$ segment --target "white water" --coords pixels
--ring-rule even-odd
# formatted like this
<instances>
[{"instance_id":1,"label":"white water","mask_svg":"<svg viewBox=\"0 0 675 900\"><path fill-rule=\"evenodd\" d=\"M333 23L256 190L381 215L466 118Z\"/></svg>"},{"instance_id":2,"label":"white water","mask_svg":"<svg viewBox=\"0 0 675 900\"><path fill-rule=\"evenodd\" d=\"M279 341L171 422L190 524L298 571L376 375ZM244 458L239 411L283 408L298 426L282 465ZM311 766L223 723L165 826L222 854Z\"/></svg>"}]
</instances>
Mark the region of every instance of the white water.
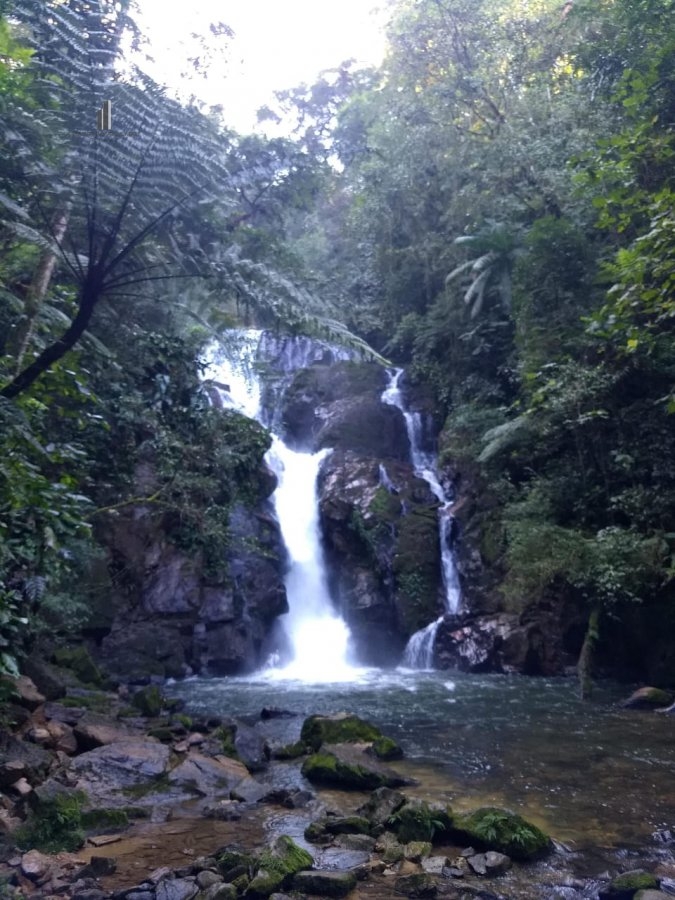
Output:
<instances>
[{"instance_id":1,"label":"white water","mask_svg":"<svg viewBox=\"0 0 675 900\"><path fill-rule=\"evenodd\" d=\"M321 542L316 484L321 461L332 451L324 450L314 454L297 452L287 447L279 436L273 434L273 443L265 458L279 480L272 498L289 559L289 567L285 580L289 611L282 619L291 646L292 658L286 665L279 666L280 655L274 652L263 675L271 680L295 679L307 682L329 682L352 681L364 671L355 668L348 662L350 634L346 623L334 610L327 584L324 556ZM261 350L264 358L270 354L270 343L276 340L256 330L242 332L235 359L214 349L208 354L206 376L229 389L219 388L224 404L258 420L262 418L260 381L255 367ZM287 341L271 344L283 372L292 371L309 364L312 352L307 341L295 348ZM268 409L265 419L275 422L274 410Z\"/></svg>"},{"instance_id":2,"label":"white water","mask_svg":"<svg viewBox=\"0 0 675 900\"><path fill-rule=\"evenodd\" d=\"M438 479L435 456L423 450L423 428L421 414L407 410L399 384L404 370L398 368L389 372L389 382L382 396L382 401L399 409L404 416L410 447L411 461L415 474L426 481L434 495L441 504L438 514L442 575L444 594L444 613L456 614L461 608L461 591L451 543L452 516L450 511L453 500L447 497ZM443 616L411 636L404 652L403 665L415 668L432 668L433 650L437 631Z\"/></svg>"}]
</instances>

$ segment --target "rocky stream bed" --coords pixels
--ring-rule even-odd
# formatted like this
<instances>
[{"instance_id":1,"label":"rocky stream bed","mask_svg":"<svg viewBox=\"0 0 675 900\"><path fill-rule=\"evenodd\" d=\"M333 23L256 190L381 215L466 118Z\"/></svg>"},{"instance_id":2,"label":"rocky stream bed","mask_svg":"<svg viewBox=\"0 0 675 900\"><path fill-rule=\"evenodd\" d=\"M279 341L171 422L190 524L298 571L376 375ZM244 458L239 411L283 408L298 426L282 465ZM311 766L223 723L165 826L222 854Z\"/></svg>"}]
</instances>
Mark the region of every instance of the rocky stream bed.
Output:
<instances>
[{"instance_id":1,"label":"rocky stream bed","mask_svg":"<svg viewBox=\"0 0 675 900\"><path fill-rule=\"evenodd\" d=\"M95 691L70 676L65 687L52 667L43 666L39 688L25 675L12 685L0 746L0 896L75 898L79 900L224 900L228 898L341 897L381 900L403 896L493 900L629 898L656 900L675 894L675 859L670 834L662 834L660 844L619 854L612 869L603 868L604 861L555 841L516 810L471 803L470 784L460 804L431 799L420 766L412 779L398 743L364 720L348 713L304 717L270 706L249 717L189 716L155 684ZM664 704L669 698L642 693L634 703Z\"/></svg>"}]
</instances>

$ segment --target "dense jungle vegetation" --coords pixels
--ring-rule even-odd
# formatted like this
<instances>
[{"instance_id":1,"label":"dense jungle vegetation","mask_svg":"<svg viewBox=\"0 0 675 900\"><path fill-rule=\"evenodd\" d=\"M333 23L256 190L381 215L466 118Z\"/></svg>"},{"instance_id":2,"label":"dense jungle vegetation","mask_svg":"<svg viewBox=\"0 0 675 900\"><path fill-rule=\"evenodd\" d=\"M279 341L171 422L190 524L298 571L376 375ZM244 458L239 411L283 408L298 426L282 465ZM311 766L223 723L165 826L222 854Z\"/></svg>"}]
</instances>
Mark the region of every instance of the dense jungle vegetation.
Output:
<instances>
[{"instance_id":1,"label":"dense jungle vegetation","mask_svg":"<svg viewBox=\"0 0 675 900\"><path fill-rule=\"evenodd\" d=\"M227 534L227 506L244 481L258 440L238 418L220 430L200 386L195 357L214 330L242 322L331 334L407 366L413 380L431 386L446 464L472 478L485 499L482 556L495 570L505 602L517 611L551 593L568 596L587 612L587 649L607 625L651 620L658 633L675 625L675 3L663 0L392 0L388 53L380 69L364 70L347 63L312 85L285 92L260 117L292 121L291 138L241 136L226 128L227 112L176 102L137 68L122 65L126 34L142 47L130 0L2 0L0 11L0 641L6 671L41 629L64 634L85 620L95 582L97 520L133 498L130 473L149 451L160 464L150 501L174 509L183 534L202 546ZM95 112L106 98L113 100L113 131L96 132ZM674 657L666 657L661 678L675 682ZM205 506L218 482L220 504Z\"/></svg>"}]
</instances>

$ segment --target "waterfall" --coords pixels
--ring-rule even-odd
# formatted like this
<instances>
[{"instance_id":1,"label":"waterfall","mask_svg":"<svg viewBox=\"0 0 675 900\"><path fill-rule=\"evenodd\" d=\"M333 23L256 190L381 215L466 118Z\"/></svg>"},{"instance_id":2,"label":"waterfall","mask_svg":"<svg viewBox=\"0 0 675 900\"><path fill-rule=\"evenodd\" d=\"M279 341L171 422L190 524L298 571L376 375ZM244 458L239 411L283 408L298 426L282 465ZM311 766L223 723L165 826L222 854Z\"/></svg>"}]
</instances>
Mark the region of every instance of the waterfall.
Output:
<instances>
[{"instance_id":1,"label":"waterfall","mask_svg":"<svg viewBox=\"0 0 675 900\"><path fill-rule=\"evenodd\" d=\"M435 455L424 450L422 416L417 412L412 412L407 409L399 384L404 370L398 368L388 372L389 382L382 395L382 401L399 409L403 414L410 446L411 461L415 474L425 481L440 504L438 513L439 521L439 535L444 595L444 613L456 615L461 605L461 593L452 545L452 530L453 520L450 510L453 500L447 496L438 479ZM428 668L432 666L434 644L437 631L443 616L411 637L404 651L404 665L416 668Z\"/></svg>"},{"instance_id":2,"label":"waterfall","mask_svg":"<svg viewBox=\"0 0 675 900\"><path fill-rule=\"evenodd\" d=\"M359 673L348 662L349 629L333 607L327 584L325 561L321 541L316 483L321 462L332 451L322 450L313 454L293 451L273 432L273 443L265 458L279 480L272 499L289 559L289 566L285 579L289 610L283 621L292 651L292 660L278 669L279 654L275 654L267 675L272 678L294 678L313 682L351 680ZM213 347L206 355L206 375L221 386L221 396L224 404L258 420L266 420L273 425L276 418L275 412L281 393L277 383L265 410L263 396L266 386L261 386L257 368L261 363L279 372L279 380L289 382L291 373L330 353L337 359L340 351L302 339L280 339L255 330L241 332L235 359Z\"/></svg>"}]
</instances>

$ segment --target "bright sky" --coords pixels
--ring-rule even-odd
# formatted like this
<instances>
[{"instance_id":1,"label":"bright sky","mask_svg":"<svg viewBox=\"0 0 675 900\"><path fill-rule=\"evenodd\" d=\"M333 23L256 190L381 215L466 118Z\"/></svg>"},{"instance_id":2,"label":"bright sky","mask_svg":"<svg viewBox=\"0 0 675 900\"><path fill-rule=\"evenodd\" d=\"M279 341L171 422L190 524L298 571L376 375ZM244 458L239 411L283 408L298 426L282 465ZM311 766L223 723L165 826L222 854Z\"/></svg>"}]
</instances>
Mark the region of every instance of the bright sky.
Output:
<instances>
[{"instance_id":1,"label":"bright sky","mask_svg":"<svg viewBox=\"0 0 675 900\"><path fill-rule=\"evenodd\" d=\"M157 62L150 72L155 79L171 87L184 86L189 57L195 54L196 43L189 38L192 33L207 34L216 51L206 80L193 80L190 89L209 105L223 105L225 122L240 132L250 132L256 124L255 111L272 100L273 92L305 83L312 84L319 72L351 58L365 64L380 64L384 51L383 25L386 20L383 0L294 0L185 0L168 4L166 0L138 0L140 9L139 24L150 40L150 53ZM211 37L208 24L221 21L235 31L234 39Z\"/></svg>"}]
</instances>

